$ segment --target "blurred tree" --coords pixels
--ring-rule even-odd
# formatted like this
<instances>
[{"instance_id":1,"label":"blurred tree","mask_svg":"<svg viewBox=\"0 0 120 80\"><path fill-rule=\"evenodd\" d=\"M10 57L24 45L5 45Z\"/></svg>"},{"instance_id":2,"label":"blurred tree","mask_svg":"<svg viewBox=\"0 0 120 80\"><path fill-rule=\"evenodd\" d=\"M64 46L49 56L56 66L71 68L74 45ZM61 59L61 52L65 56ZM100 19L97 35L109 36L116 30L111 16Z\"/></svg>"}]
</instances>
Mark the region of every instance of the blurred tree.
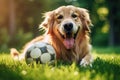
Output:
<instances>
[{"instance_id":1,"label":"blurred tree","mask_svg":"<svg viewBox=\"0 0 120 80\"><path fill-rule=\"evenodd\" d=\"M109 0L106 1L109 11L109 13L108 17L110 25L110 31L109 38L109 42L110 46L120 45L120 30L119 32L120 28L120 0L114 0L116 1L111 0L107 1Z\"/></svg>"},{"instance_id":2,"label":"blurred tree","mask_svg":"<svg viewBox=\"0 0 120 80\"><path fill-rule=\"evenodd\" d=\"M9 35L12 41L16 30L16 27L15 22L16 24L15 19L15 5L14 0L9 0Z\"/></svg>"}]
</instances>

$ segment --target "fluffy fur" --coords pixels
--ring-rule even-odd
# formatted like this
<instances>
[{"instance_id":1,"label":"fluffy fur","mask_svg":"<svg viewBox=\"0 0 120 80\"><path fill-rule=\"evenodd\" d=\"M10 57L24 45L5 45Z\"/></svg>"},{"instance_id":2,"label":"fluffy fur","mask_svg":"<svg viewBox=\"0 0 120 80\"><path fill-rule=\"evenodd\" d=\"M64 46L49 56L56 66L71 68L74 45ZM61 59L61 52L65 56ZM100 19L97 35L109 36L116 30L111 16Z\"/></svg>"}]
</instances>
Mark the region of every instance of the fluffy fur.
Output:
<instances>
[{"instance_id":1,"label":"fluffy fur","mask_svg":"<svg viewBox=\"0 0 120 80\"><path fill-rule=\"evenodd\" d=\"M87 10L83 8L75 7L70 5L68 6L64 6L60 7L55 10L47 12L44 16L45 18L43 22L42 22L40 26L45 28L46 29L46 33L42 36L40 36L34 39L27 44L26 45L23 50L22 54L18 54L20 53L16 51L16 49L11 48L11 53L14 59L17 56L19 60L24 59L25 52L24 54L24 52L28 46L35 42L39 41L43 41L49 43L54 47L56 51L58 61L59 60L61 60L69 62L75 62L79 64L84 66L89 65L91 65L92 59L93 61L91 54L91 48L89 34L91 31L89 26L92 25L91 22L89 15ZM72 28L69 32L69 35L64 28L66 27L64 26L69 24L67 23L71 23L72 24ZM69 27L68 25L67 27Z\"/></svg>"}]
</instances>

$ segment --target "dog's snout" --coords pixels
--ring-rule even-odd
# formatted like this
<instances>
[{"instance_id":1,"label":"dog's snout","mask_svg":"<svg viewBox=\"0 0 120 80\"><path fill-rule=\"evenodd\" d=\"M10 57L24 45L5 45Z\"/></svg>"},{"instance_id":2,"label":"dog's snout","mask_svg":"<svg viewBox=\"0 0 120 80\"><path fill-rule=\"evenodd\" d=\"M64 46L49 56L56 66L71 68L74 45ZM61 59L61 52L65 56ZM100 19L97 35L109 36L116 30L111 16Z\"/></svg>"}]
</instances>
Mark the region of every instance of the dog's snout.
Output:
<instances>
[{"instance_id":1,"label":"dog's snout","mask_svg":"<svg viewBox=\"0 0 120 80\"><path fill-rule=\"evenodd\" d=\"M64 26L64 30L67 32L71 32L73 28L73 23L67 23L62 26Z\"/></svg>"}]
</instances>

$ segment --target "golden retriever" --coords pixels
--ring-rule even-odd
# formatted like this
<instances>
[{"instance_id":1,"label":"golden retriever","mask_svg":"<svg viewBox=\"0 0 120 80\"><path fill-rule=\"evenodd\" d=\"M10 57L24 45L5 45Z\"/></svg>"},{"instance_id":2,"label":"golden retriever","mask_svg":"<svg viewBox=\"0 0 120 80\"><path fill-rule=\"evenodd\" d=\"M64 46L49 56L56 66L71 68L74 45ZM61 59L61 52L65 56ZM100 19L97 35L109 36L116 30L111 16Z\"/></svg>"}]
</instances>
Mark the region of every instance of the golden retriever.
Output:
<instances>
[{"instance_id":1,"label":"golden retriever","mask_svg":"<svg viewBox=\"0 0 120 80\"><path fill-rule=\"evenodd\" d=\"M90 65L92 64L93 59L91 55L91 48L89 34L91 32L90 28L91 22L88 11L86 9L77 7L70 5L66 6L62 6L52 11L47 12L44 16L45 18L43 22L42 22L40 26L45 28L46 30L46 34L45 32L44 36L40 36L34 39L25 46L23 50L23 53L19 55L19 52L15 49L11 49L11 53L14 58L17 57L21 60L22 59L23 59L25 54L24 52L27 47L28 46L35 42L39 41L43 41L49 43L55 48L57 57L57 60L61 60L71 62L75 62L83 66Z\"/></svg>"}]
</instances>

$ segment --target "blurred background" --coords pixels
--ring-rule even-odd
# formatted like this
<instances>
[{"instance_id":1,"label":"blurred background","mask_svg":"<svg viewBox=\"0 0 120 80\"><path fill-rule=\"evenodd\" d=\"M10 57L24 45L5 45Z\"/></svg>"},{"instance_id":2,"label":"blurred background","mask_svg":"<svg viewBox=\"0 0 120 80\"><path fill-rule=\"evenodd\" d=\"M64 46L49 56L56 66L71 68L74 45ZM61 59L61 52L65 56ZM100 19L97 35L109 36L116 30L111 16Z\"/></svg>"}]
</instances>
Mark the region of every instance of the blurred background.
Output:
<instances>
[{"instance_id":1,"label":"blurred background","mask_svg":"<svg viewBox=\"0 0 120 80\"><path fill-rule=\"evenodd\" d=\"M58 8L59 6L66 5L72 5L85 8L88 9L91 17L92 22L94 26L90 29L92 29L91 38L91 42L93 46L106 47L111 47L120 46L120 0L0 0L0 52L5 52L9 50L9 48L14 47L18 49L21 49L24 44L32 39L37 36L42 34L43 32L44 31L39 31L39 25L42 21L43 20L42 15L42 13Z\"/></svg>"}]
</instances>

